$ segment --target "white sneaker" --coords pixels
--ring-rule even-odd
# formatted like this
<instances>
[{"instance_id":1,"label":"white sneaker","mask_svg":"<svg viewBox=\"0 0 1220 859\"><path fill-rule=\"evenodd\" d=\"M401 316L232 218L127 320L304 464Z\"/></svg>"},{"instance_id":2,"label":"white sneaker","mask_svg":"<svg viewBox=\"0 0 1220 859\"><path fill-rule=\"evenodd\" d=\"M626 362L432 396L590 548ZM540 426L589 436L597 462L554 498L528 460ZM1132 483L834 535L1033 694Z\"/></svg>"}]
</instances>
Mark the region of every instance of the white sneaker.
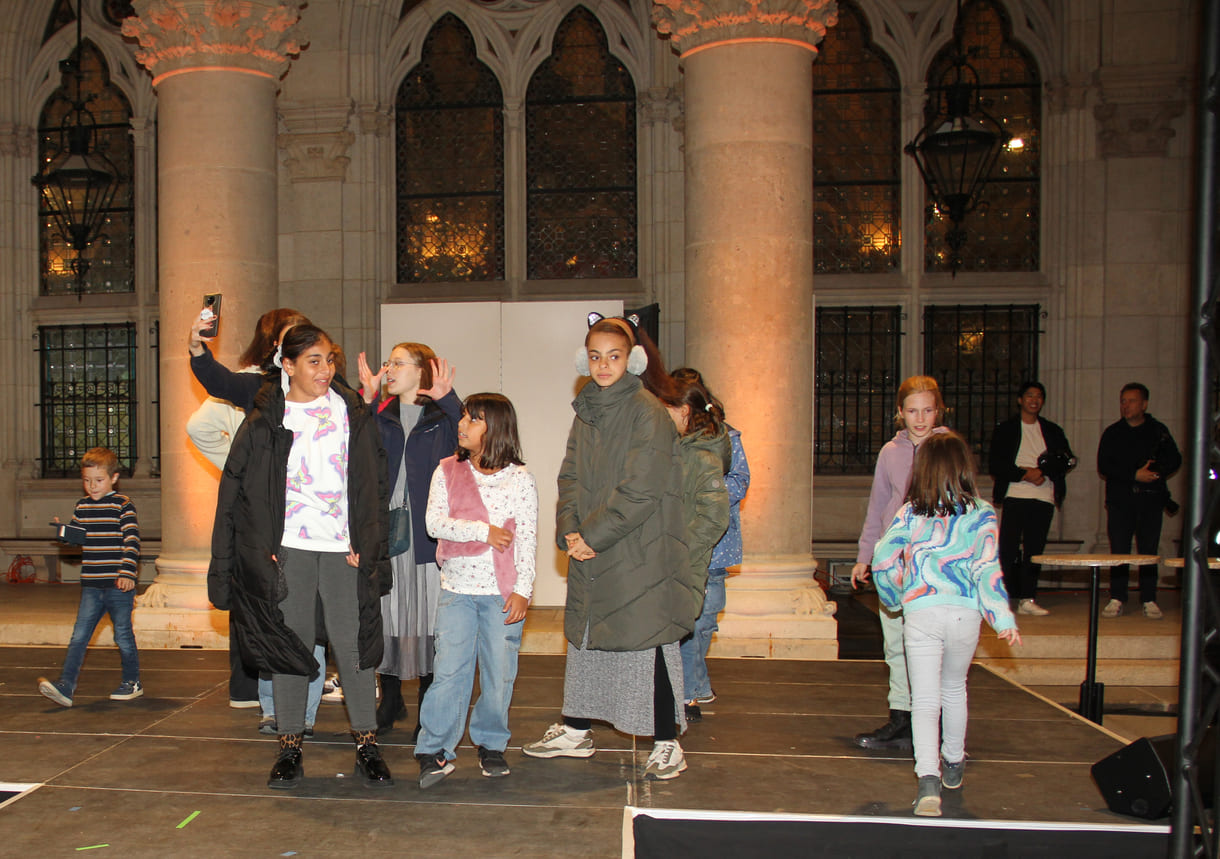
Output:
<instances>
[{"instance_id":1,"label":"white sneaker","mask_svg":"<svg viewBox=\"0 0 1220 859\"><path fill-rule=\"evenodd\" d=\"M677 740L657 741L647 761L644 773L645 779L666 780L675 778L688 768L682 750Z\"/></svg>"},{"instance_id":2,"label":"white sneaker","mask_svg":"<svg viewBox=\"0 0 1220 859\"><path fill-rule=\"evenodd\" d=\"M1027 599L1023 599L1019 601L1018 613L1023 615L1042 616L1048 615L1050 612L1036 603L1034 599L1031 598Z\"/></svg>"},{"instance_id":3,"label":"white sneaker","mask_svg":"<svg viewBox=\"0 0 1220 859\"><path fill-rule=\"evenodd\" d=\"M324 681L321 701L329 703L344 703L344 697L339 678L337 674L332 674Z\"/></svg>"},{"instance_id":4,"label":"white sneaker","mask_svg":"<svg viewBox=\"0 0 1220 859\"><path fill-rule=\"evenodd\" d=\"M1155 601L1143 602L1143 613L1146 618L1153 619L1163 619L1163 613Z\"/></svg>"},{"instance_id":5,"label":"white sneaker","mask_svg":"<svg viewBox=\"0 0 1220 859\"><path fill-rule=\"evenodd\" d=\"M1116 618L1123 614L1124 607L1122 602L1116 599L1111 599L1102 610L1101 616L1105 618Z\"/></svg>"},{"instance_id":6,"label":"white sneaker","mask_svg":"<svg viewBox=\"0 0 1220 859\"><path fill-rule=\"evenodd\" d=\"M559 722L550 726L539 741L524 745L522 750L525 755L537 758L567 757L584 758L590 757L596 752L590 730L574 731Z\"/></svg>"}]
</instances>

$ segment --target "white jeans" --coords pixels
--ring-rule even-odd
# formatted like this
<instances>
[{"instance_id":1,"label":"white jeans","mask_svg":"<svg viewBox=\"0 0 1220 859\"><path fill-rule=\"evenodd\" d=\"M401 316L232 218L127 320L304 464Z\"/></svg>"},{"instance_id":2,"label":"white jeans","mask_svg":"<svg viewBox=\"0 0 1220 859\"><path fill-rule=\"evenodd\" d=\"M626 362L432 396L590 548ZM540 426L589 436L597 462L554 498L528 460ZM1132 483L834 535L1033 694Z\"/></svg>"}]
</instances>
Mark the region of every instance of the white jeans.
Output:
<instances>
[{"instance_id":1,"label":"white jeans","mask_svg":"<svg viewBox=\"0 0 1220 859\"><path fill-rule=\"evenodd\" d=\"M911 711L911 701L903 631L904 620L902 610L892 611L883 606L879 606L879 614L883 636L884 656L889 672L888 707L892 710Z\"/></svg>"},{"instance_id":2,"label":"white jeans","mask_svg":"<svg viewBox=\"0 0 1220 859\"><path fill-rule=\"evenodd\" d=\"M968 714L967 701L967 674L977 647L980 633L981 614L975 609L941 605L907 612L904 621L904 637L912 703L912 726L916 775L920 777L940 775L940 759L955 763L963 759Z\"/></svg>"}]
</instances>

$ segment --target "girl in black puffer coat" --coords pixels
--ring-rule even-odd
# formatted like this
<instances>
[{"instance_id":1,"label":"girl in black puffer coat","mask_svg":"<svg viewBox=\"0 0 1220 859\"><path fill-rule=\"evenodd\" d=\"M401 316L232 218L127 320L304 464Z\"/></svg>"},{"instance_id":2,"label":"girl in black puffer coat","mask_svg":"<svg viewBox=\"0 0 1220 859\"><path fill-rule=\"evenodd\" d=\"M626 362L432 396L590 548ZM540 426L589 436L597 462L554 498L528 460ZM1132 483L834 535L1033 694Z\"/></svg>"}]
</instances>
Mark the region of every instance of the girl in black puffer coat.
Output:
<instances>
[{"instance_id":1,"label":"girl in black puffer coat","mask_svg":"<svg viewBox=\"0 0 1220 859\"><path fill-rule=\"evenodd\" d=\"M334 375L334 346L326 334L312 325L297 325L281 339L284 385L264 385L234 440L220 485L209 573L209 597L217 608L230 610L231 634L237 637L241 651L258 669L272 673L280 751L267 784L274 788L295 788L303 776L301 748L308 680L319 670L312 652L319 603L340 672L353 734L357 742L356 769L367 786L389 786L393 782L377 748L375 734L375 669L382 655L380 596L388 590L386 470L377 428L358 395Z\"/></svg>"}]
</instances>

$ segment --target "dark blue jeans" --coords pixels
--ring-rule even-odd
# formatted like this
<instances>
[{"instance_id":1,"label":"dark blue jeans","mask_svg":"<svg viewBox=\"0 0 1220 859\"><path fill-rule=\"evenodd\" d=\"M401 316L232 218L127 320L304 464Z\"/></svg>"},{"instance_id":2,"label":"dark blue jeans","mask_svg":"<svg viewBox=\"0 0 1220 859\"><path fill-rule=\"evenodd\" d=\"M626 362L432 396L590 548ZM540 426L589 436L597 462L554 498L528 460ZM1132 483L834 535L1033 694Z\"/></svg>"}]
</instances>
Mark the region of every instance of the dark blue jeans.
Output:
<instances>
[{"instance_id":1,"label":"dark blue jeans","mask_svg":"<svg viewBox=\"0 0 1220 859\"><path fill-rule=\"evenodd\" d=\"M60 678L67 687L69 696L75 691L85 654L96 627L103 615L109 614L114 628L114 639L120 653L123 681L138 681L140 677L138 653L132 625L132 614L136 590L121 591L116 587L101 588L82 586L78 613Z\"/></svg>"}]
</instances>

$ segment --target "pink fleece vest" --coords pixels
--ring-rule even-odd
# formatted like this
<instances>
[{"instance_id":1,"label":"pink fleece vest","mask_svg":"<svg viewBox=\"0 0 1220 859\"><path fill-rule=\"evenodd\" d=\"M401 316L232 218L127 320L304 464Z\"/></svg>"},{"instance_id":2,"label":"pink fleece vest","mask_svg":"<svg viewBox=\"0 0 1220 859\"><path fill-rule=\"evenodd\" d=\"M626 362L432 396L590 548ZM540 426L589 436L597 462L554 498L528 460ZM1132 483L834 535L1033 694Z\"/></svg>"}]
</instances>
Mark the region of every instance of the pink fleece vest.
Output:
<instances>
[{"instance_id":1,"label":"pink fleece vest","mask_svg":"<svg viewBox=\"0 0 1220 859\"><path fill-rule=\"evenodd\" d=\"M439 464L446 480L448 500L448 513L451 518L489 522L489 514L480 494L470 465L465 462L459 462L455 454L442 460ZM486 543L475 541L458 542L440 539L436 554L438 563L443 564L449 558L478 556L491 550L497 584L502 597L506 600L511 596L517 577L514 560L515 554L512 544L504 551L493 551L491 546ZM509 518L501 527L515 535L515 518Z\"/></svg>"}]
</instances>

